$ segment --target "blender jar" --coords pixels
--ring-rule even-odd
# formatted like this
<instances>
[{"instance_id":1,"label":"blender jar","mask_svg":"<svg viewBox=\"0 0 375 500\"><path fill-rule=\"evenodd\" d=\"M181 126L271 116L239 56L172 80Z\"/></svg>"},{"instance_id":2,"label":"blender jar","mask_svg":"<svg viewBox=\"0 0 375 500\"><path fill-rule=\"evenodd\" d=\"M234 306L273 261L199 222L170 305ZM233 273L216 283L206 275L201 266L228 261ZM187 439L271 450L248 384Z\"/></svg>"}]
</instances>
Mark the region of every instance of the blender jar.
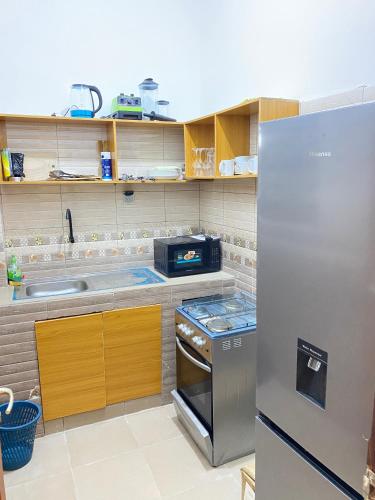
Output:
<instances>
[{"instance_id":1,"label":"blender jar","mask_svg":"<svg viewBox=\"0 0 375 500\"><path fill-rule=\"evenodd\" d=\"M145 113L157 112L157 104L156 104L158 96L158 84L151 78L146 78L143 82L139 84L139 90L142 103L143 111Z\"/></svg>"}]
</instances>

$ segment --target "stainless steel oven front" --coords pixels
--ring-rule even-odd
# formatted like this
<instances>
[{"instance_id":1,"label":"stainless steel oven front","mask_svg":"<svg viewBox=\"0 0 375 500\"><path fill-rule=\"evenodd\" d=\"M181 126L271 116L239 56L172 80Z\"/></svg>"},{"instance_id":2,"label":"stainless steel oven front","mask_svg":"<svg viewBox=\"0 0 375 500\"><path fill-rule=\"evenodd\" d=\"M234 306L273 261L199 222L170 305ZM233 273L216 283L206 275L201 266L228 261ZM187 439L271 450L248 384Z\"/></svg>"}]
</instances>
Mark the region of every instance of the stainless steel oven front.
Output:
<instances>
[{"instance_id":1,"label":"stainless steel oven front","mask_svg":"<svg viewBox=\"0 0 375 500\"><path fill-rule=\"evenodd\" d=\"M206 428L212 438L212 416L213 412L212 391L212 364L187 341L181 336L176 334L176 362L177 384L177 390L180 396L192 411L196 415Z\"/></svg>"}]
</instances>

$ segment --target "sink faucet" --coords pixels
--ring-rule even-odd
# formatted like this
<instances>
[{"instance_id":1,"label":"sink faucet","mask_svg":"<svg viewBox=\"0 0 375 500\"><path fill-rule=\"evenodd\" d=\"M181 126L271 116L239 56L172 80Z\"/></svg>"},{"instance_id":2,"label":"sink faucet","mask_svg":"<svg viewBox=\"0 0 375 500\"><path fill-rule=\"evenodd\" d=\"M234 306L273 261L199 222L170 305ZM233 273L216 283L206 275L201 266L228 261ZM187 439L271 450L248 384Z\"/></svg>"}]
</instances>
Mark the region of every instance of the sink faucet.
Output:
<instances>
[{"instance_id":1,"label":"sink faucet","mask_svg":"<svg viewBox=\"0 0 375 500\"><path fill-rule=\"evenodd\" d=\"M66 220L70 221L69 222L69 241L70 243L74 243L75 242L73 234L73 230L72 219L71 210L68 208L66 211Z\"/></svg>"}]
</instances>

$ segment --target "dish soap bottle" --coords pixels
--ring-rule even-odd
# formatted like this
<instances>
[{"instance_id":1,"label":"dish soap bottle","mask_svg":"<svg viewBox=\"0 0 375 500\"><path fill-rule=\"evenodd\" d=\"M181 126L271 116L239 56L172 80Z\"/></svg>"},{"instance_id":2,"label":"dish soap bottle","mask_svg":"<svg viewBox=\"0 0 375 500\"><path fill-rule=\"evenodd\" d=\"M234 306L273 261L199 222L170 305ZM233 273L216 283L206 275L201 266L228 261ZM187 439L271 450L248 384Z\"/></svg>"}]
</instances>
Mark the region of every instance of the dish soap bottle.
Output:
<instances>
[{"instance_id":1,"label":"dish soap bottle","mask_svg":"<svg viewBox=\"0 0 375 500\"><path fill-rule=\"evenodd\" d=\"M10 285L17 286L22 284L22 278L23 278L21 269L18 264L17 259L15 255L12 255L10 259L9 264L7 269L8 281Z\"/></svg>"}]
</instances>

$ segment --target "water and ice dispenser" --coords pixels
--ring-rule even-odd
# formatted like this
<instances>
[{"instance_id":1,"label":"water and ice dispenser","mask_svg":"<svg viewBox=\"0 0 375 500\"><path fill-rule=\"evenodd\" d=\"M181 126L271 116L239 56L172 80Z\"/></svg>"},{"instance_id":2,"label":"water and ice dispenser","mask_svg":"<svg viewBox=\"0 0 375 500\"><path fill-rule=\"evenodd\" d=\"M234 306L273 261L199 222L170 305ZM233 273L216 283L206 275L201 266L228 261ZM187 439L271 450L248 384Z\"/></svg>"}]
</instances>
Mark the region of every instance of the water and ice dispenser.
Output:
<instances>
[{"instance_id":1,"label":"water and ice dispenser","mask_svg":"<svg viewBox=\"0 0 375 500\"><path fill-rule=\"evenodd\" d=\"M309 343L299 338L297 348L297 367L296 390L301 394L324 409L326 404L326 389L327 373L328 353Z\"/></svg>"}]
</instances>

